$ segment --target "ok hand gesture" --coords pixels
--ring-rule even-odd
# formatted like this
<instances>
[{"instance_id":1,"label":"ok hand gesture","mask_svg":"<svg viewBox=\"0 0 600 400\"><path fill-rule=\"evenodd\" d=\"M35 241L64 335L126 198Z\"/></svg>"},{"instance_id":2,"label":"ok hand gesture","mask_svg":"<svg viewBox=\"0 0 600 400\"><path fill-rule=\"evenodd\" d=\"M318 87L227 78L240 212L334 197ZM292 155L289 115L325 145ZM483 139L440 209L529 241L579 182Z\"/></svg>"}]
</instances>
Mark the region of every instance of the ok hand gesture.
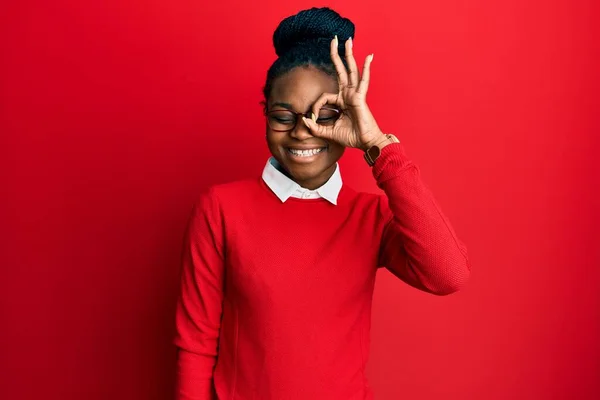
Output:
<instances>
[{"instance_id":1,"label":"ok hand gesture","mask_svg":"<svg viewBox=\"0 0 600 400\"><path fill-rule=\"evenodd\" d=\"M368 89L370 77L370 68L373 58L373 54L367 56L364 64L362 77L360 77L357 65L352 50L353 45L350 37L345 44L346 61L349 69L344 66L338 51L338 40L337 35L332 41L330 45L331 58L337 72L339 89L338 93L323 93L313 105L313 119L302 118L313 136L334 141L344 146L358 148L365 150L380 141L385 140L385 137L379 128L366 102L366 96ZM338 108L342 113L340 118L331 126L318 125L314 116L319 114L319 110L326 104Z\"/></svg>"}]
</instances>

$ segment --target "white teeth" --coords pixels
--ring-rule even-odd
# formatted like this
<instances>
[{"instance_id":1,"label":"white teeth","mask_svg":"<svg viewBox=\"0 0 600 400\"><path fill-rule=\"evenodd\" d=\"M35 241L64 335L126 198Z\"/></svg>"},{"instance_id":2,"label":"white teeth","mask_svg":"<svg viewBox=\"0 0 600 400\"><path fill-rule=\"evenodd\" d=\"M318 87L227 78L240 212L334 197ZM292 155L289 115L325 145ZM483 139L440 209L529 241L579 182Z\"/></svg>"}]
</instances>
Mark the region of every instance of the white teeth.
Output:
<instances>
[{"instance_id":1,"label":"white teeth","mask_svg":"<svg viewBox=\"0 0 600 400\"><path fill-rule=\"evenodd\" d=\"M288 149L289 152L296 156L303 157L307 157L312 156L321 152L325 149L323 148L318 148L320 149L300 150L292 149Z\"/></svg>"}]
</instances>

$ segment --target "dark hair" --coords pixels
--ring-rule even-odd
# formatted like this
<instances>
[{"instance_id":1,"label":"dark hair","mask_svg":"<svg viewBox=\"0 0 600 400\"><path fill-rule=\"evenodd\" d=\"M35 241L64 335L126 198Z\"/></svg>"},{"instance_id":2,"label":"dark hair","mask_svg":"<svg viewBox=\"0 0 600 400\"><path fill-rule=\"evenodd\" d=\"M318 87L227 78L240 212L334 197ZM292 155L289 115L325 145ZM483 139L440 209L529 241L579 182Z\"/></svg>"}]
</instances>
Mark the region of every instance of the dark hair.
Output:
<instances>
[{"instance_id":1,"label":"dark hair","mask_svg":"<svg viewBox=\"0 0 600 400\"><path fill-rule=\"evenodd\" d=\"M282 20L273 34L273 43L278 58L271 66L267 73L266 83L263 90L265 105L272 89L273 80L298 66L313 66L332 76L337 76L335 69L330 56L330 43L336 34L338 38L338 50L345 65L345 42L350 37L354 38L355 26L349 19L342 17L332 9L326 8L313 8L301 11Z\"/></svg>"}]
</instances>

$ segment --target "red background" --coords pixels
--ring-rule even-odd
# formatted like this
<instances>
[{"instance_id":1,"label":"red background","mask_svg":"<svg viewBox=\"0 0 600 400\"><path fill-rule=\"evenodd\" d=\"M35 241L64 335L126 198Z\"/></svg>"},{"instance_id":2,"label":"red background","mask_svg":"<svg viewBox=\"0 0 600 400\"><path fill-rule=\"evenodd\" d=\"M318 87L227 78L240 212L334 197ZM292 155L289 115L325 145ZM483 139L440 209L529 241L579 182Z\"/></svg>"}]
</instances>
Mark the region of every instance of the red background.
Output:
<instances>
[{"instance_id":1,"label":"red background","mask_svg":"<svg viewBox=\"0 0 600 400\"><path fill-rule=\"evenodd\" d=\"M37 2L30 0L4 4L0 26L0 114L2 190L0 392L1 399L171 399L174 359L171 342L182 233L194 198L206 185L259 175L267 157L260 103L266 70L274 58L270 36L281 18L319 2L141 1L67 1ZM384 271L379 274L375 297L369 375L378 399L600 399L600 281L598 137L599 81L598 1L592 0L507 1L345 1L327 3L357 23L355 48L360 58L375 53L369 101L380 126L400 137L469 251L474 270L468 288L454 296L438 298L409 288ZM341 162L345 181L359 190L378 190L358 151L349 151Z\"/></svg>"}]
</instances>

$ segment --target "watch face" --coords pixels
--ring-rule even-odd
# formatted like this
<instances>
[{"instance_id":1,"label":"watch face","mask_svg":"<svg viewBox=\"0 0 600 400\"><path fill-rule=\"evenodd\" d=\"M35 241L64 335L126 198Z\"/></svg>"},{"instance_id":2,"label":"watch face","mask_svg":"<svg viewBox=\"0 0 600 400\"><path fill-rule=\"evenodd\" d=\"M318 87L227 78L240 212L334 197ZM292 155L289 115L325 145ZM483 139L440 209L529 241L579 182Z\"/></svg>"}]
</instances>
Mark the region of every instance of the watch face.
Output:
<instances>
[{"instance_id":1,"label":"watch face","mask_svg":"<svg viewBox=\"0 0 600 400\"><path fill-rule=\"evenodd\" d=\"M379 157L380 153L380 148L377 146L372 146L372 147L368 149L368 151L370 158L374 161Z\"/></svg>"}]
</instances>

